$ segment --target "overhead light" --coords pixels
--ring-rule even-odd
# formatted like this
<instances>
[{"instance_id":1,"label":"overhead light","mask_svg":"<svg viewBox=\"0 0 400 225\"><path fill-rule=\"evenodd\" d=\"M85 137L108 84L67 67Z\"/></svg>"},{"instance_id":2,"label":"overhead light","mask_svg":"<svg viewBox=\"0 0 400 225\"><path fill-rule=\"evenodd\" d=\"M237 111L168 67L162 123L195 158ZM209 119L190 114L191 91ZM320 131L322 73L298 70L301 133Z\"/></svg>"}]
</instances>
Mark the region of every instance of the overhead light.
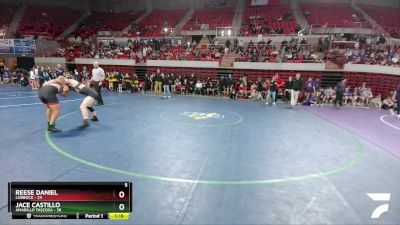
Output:
<instances>
[{"instance_id":1,"label":"overhead light","mask_svg":"<svg viewBox=\"0 0 400 225\"><path fill-rule=\"evenodd\" d=\"M231 36L232 30L230 29L227 30L227 35L230 36Z\"/></svg>"}]
</instances>

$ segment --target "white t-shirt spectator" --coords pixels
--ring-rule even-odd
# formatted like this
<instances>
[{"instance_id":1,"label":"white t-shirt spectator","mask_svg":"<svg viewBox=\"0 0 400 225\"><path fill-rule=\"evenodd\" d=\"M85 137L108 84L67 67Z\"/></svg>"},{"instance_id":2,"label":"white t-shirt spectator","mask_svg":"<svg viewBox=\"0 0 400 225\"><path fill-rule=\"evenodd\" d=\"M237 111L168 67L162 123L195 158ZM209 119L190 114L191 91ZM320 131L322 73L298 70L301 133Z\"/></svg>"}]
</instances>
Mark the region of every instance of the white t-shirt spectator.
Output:
<instances>
[{"instance_id":1,"label":"white t-shirt spectator","mask_svg":"<svg viewBox=\"0 0 400 225\"><path fill-rule=\"evenodd\" d=\"M202 87L202 83L201 82L197 82L196 84L196 88L201 89Z\"/></svg>"},{"instance_id":2,"label":"white t-shirt spectator","mask_svg":"<svg viewBox=\"0 0 400 225\"><path fill-rule=\"evenodd\" d=\"M35 74L33 70L32 69L29 73L30 75L30 79L33 80L35 79Z\"/></svg>"},{"instance_id":3,"label":"white t-shirt spectator","mask_svg":"<svg viewBox=\"0 0 400 225\"><path fill-rule=\"evenodd\" d=\"M229 48L225 47L224 51L225 55L228 54L229 50Z\"/></svg>"},{"instance_id":4,"label":"white t-shirt spectator","mask_svg":"<svg viewBox=\"0 0 400 225\"><path fill-rule=\"evenodd\" d=\"M239 47L244 47L244 42L245 41L241 40L239 42Z\"/></svg>"},{"instance_id":5,"label":"white t-shirt spectator","mask_svg":"<svg viewBox=\"0 0 400 225\"><path fill-rule=\"evenodd\" d=\"M99 67L97 68L93 68L92 73L92 80L97 82L100 81L104 80L105 78L105 73L103 69Z\"/></svg>"},{"instance_id":6,"label":"white t-shirt spectator","mask_svg":"<svg viewBox=\"0 0 400 225\"><path fill-rule=\"evenodd\" d=\"M38 79L39 77L39 70L40 69L36 68L35 67L34 72L35 79Z\"/></svg>"}]
</instances>

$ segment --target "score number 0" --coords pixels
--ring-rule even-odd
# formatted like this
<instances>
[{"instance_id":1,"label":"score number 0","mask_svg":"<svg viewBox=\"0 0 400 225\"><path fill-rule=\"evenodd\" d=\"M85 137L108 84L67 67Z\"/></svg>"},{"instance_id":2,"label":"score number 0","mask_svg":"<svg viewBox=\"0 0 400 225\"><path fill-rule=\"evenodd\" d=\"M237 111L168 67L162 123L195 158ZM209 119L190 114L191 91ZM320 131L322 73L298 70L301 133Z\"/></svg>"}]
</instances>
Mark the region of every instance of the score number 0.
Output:
<instances>
[{"instance_id":1,"label":"score number 0","mask_svg":"<svg viewBox=\"0 0 400 225\"><path fill-rule=\"evenodd\" d=\"M124 191L120 191L118 195L119 197L119 198L123 199L125 197L125 193ZM125 205L121 203L120 205L119 203L119 210L122 211L125 209ZM124 183L124 186L127 187L128 187L128 183Z\"/></svg>"}]
</instances>

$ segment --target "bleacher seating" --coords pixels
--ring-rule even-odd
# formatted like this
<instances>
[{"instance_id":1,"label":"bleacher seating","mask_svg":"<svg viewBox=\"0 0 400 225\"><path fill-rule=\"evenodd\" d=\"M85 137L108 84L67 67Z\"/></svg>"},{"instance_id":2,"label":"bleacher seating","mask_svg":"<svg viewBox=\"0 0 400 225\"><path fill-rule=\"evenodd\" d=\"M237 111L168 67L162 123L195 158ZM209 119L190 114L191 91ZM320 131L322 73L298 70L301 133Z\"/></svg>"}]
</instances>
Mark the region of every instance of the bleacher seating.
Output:
<instances>
[{"instance_id":1,"label":"bleacher seating","mask_svg":"<svg viewBox=\"0 0 400 225\"><path fill-rule=\"evenodd\" d=\"M267 35L273 33L286 34L286 35L295 33L296 28L298 25L296 20L292 13L289 5L281 4L280 5L268 6L250 6L245 9L243 13L241 34L244 36L256 36L260 34ZM261 29L253 31L259 25Z\"/></svg>"},{"instance_id":2,"label":"bleacher seating","mask_svg":"<svg viewBox=\"0 0 400 225\"><path fill-rule=\"evenodd\" d=\"M107 65L103 65L101 66L106 72L110 72L117 71L124 74L127 73L131 75L134 74L135 70L134 67L130 66L125 66ZM93 68L93 65L91 64L89 65L77 64L77 69L80 71L82 71L84 66L88 70L90 74Z\"/></svg>"},{"instance_id":3,"label":"bleacher seating","mask_svg":"<svg viewBox=\"0 0 400 225\"><path fill-rule=\"evenodd\" d=\"M28 5L24 15L17 30L21 35L30 35L47 36L53 38L58 36L66 29L70 26L78 19L82 12L67 8L59 7L36 5Z\"/></svg>"},{"instance_id":4,"label":"bleacher seating","mask_svg":"<svg viewBox=\"0 0 400 225\"><path fill-rule=\"evenodd\" d=\"M370 28L371 26L365 22L364 18L352 9L351 5L346 3L321 3L314 2L310 3L301 3L300 6L309 24L319 27L359 27Z\"/></svg>"},{"instance_id":5,"label":"bleacher seating","mask_svg":"<svg viewBox=\"0 0 400 225\"><path fill-rule=\"evenodd\" d=\"M190 20L184 25L183 30L200 30L202 24L207 24L209 25L209 29L212 30L216 29L216 27L224 27L231 26L232 24L233 17L235 12L235 8L215 8L211 9L201 9L195 10Z\"/></svg>"},{"instance_id":6,"label":"bleacher seating","mask_svg":"<svg viewBox=\"0 0 400 225\"><path fill-rule=\"evenodd\" d=\"M264 70L233 70L233 76L234 80L238 80L239 78L240 77L247 76L249 82L255 82L260 76L263 80L267 79L271 79L277 72L279 76L285 80L287 80L289 76L295 77L295 74L299 71L284 71ZM304 80L310 77L314 79L314 80L317 78L321 79L323 75L323 72L311 71L300 71L301 75Z\"/></svg>"},{"instance_id":7,"label":"bleacher seating","mask_svg":"<svg viewBox=\"0 0 400 225\"><path fill-rule=\"evenodd\" d=\"M160 69L161 72L169 74L170 73L174 73L175 77L180 77L178 76L186 77L190 77L192 73L193 74L195 75L197 79L204 80L206 80L208 76L209 77L213 80L217 80L218 78L217 74L217 70L212 68L206 68L202 69L196 68L189 68L169 67L148 67L147 73L150 74L156 71L156 69Z\"/></svg>"},{"instance_id":8,"label":"bleacher seating","mask_svg":"<svg viewBox=\"0 0 400 225\"><path fill-rule=\"evenodd\" d=\"M138 29L140 32L139 36L144 37L155 37L166 36L166 33L162 30L165 28L174 28L186 13L186 10L154 10L141 21L138 25ZM137 33L132 33L131 36L137 36Z\"/></svg>"},{"instance_id":9,"label":"bleacher seating","mask_svg":"<svg viewBox=\"0 0 400 225\"><path fill-rule=\"evenodd\" d=\"M145 13L142 11L138 11L136 12L110 13L99 12L91 14L82 24L81 26L76 29L73 33L76 37L80 36L83 40L93 35L98 31L121 31L124 29L135 20Z\"/></svg>"},{"instance_id":10,"label":"bleacher seating","mask_svg":"<svg viewBox=\"0 0 400 225\"><path fill-rule=\"evenodd\" d=\"M383 98L384 97L388 96L388 95L391 91L395 90L396 86L400 83L400 77L398 76L371 73L351 72L347 72L343 74L343 77L347 79L347 85L351 86L353 88L362 86L362 82L366 82L366 86L371 88L373 94L376 95L381 94Z\"/></svg>"},{"instance_id":11,"label":"bleacher seating","mask_svg":"<svg viewBox=\"0 0 400 225\"><path fill-rule=\"evenodd\" d=\"M371 73L345 72L342 77L347 79L347 85L354 89L354 87L360 87L364 81L367 87L371 87L374 96L380 94L385 98L400 82L400 77L398 76ZM323 72L317 71L286 71L264 70L253 70L237 69L233 70L232 77L235 82L241 77L246 76L249 83L255 83L259 77L263 80L270 79L277 73L285 80L290 76L294 77L296 73L300 73L304 81L310 77L314 80L323 78ZM218 80L218 74L216 69L212 68L190 68L168 67L148 67L147 73L150 74L158 69L163 73L167 74L172 73L177 77L181 76L184 77L189 77L193 74L200 80L206 80L208 76L214 81ZM115 71L131 74L135 73L135 68L128 66L120 66L102 65L103 69L108 72ZM92 65L83 65L77 65L77 68L80 72L84 66L90 71L92 69Z\"/></svg>"},{"instance_id":12,"label":"bleacher seating","mask_svg":"<svg viewBox=\"0 0 400 225\"><path fill-rule=\"evenodd\" d=\"M392 35L391 36L399 38L400 36L400 23L399 21L400 9L396 8L392 8L381 6L371 5L367 5L361 4L360 7L363 10L373 19L388 32Z\"/></svg>"}]
</instances>

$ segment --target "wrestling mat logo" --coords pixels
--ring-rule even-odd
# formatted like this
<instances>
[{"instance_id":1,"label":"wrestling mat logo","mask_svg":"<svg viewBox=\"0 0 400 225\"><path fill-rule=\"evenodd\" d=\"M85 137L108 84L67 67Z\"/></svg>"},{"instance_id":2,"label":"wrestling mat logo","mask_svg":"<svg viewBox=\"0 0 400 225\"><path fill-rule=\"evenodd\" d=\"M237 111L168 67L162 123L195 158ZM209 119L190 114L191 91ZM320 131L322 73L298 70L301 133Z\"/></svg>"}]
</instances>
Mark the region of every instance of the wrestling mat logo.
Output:
<instances>
[{"instance_id":1,"label":"wrestling mat logo","mask_svg":"<svg viewBox=\"0 0 400 225\"><path fill-rule=\"evenodd\" d=\"M180 115L185 116L191 118L195 120L199 120L216 119L223 119L224 117L225 116L215 112L204 113L198 112L182 112L184 113L180 113Z\"/></svg>"}]
</instances>

